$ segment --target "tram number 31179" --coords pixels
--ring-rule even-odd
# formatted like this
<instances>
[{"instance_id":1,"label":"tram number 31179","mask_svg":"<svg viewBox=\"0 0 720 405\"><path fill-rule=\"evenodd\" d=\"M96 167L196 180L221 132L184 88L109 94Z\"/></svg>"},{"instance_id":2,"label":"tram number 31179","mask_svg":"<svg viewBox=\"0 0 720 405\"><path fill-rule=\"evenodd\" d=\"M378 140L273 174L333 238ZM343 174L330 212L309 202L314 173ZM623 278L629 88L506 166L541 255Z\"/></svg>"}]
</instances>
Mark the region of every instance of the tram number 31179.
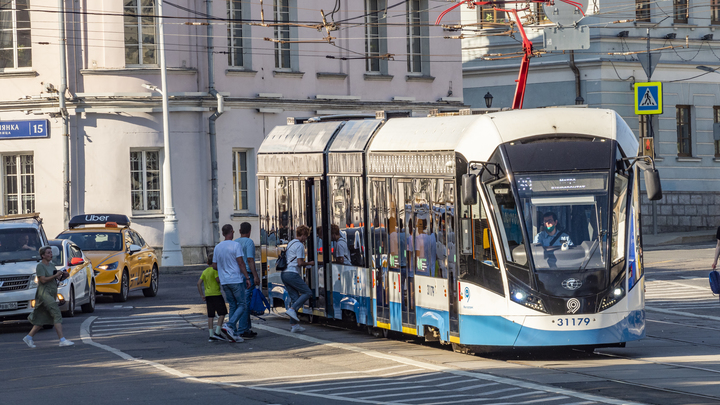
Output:
<instances>
[{"instance_id":1,"label":"tram number 31179","mask_svg":"<svg viewBox=\"0 0 720 405\"><path fill-rule=\"evenodd\" d=\"M559 318L556 320L557 326L564 327L579 326L586 326L590 324L591 320L590 318Z\"/></svg>"}]
</instances>

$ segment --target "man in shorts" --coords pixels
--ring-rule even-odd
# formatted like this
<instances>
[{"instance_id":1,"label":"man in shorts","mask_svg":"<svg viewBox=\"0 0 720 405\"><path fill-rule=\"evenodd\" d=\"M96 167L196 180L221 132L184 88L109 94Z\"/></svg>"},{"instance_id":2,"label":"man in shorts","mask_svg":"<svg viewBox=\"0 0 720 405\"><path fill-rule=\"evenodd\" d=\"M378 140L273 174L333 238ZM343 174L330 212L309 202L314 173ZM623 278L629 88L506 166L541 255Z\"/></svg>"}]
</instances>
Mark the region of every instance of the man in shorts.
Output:
<instances>
[{"instance_id":1,"label":"man in shorts","mask_svg":"<svg viewBox=\"0 0 720 405\"><path fill-rule=\"evenodd\" d=\"M197 283L198 290L202 298L206 303L208 320L209 341L225 340L221 334L221 329L227 310L225 302L221 294L218 273L212 266L213 255L210 254L207 262L208 266L201 275ZM214 318L217 313L218 321L217 325L213 327ZM203 291L202 284L204 284L204 294Z\"/></svg>"}]
</instances>

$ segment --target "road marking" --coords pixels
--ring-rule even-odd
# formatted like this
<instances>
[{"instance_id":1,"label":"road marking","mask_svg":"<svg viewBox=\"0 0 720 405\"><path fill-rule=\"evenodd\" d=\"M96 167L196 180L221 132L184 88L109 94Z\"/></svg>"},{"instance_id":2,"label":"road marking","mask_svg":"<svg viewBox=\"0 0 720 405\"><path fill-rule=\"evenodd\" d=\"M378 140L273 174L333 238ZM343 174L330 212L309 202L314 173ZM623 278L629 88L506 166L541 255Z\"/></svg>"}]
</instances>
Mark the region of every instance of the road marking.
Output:
<instances>
[{"instance_id":1,"label":"road marking","mask_svg":"<svg viewBox=\"0 0 720 405\"><path fill-rule=\"evenodd\" d=\"M292 379L303 379L311 377L326 376L331 376L341 374L357 374L357 371L349 371L345 372L340 372L328 373L305 375L296 375L276 377L272 377L257 379L244 379L238 382L255 382L275 380ZM403 365L385 367L377 369L364 371L364 373L374 373L380 371L384 371L389 369L393 369L401 367L406 367Z\"/></svg>"},{"instance_id":2,"label":"road marking","mask_svg":"<svg viewBox=\"0 0 720 405\"><path fill-rule=\"evenodd\" d=\"M650 307L646 306L646 310L663 313L682 316L691 317L700 319L720 321L720 317L707 315L699 315L692 313L680 311L668 310L654 307Z\"/></svg>"},{"instance_id":3,"label":"road marking","mask_svg":"<svg viewBox=\"0 0 720 405\"><path fill-rule=\"evenodd\" d=\"M255 325L256 328L287 337L323 346L345 350L365 355L374 358L387 360L419 369L450 374L461 377L507 385L512 386L507 390L518 389L523 389L556 395L552 397L544 397L537 400L526 401L521 403L547 402L572 397L595 402L617 405L624 404L636 404L617 399L600 397L595 395L549 386L487 374L454 369L448 367L406 358L395 355L383 353L350 344L334 342L305 335L293 334L286 330L264 325ZM384 402L362 398L352 398L344 396L306 392L275 387L269 387L258 385L248 385L224 382L198 378L156 362L137 358L110 346L98 343L93 341L90 332L91 325L98 317L90 316L82 323L80 332L82 342L112 353L126 360L135 362L155 368L168 374L187 381L252 390L308 396L336 401L387 405L396 404L396 402ZM495 397L487 400L496 401ZM453 401L445 403L456 403Z\"/></svg>"}]
</instances>

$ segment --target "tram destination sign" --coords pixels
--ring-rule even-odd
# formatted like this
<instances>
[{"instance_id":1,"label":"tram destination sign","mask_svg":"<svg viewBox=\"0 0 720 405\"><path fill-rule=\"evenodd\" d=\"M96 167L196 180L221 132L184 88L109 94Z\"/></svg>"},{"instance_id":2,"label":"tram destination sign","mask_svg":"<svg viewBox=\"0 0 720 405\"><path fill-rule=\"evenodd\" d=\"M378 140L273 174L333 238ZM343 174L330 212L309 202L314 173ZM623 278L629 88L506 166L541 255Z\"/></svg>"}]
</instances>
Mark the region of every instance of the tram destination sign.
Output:
<instances>
[{"instance_id":1,"label":"tram destination sign","mask_svg":"<svg viewBox=\"0 0 720 405\"><path fill-rule=\"evenodd\" d=\"M48 129L48 120L31 120L29 121L0 121L0 139L10 139L33 138L44 138L49 136Z\"/></svg>"},{"instance_id":2,"label":"tram destination sign","mask_svg":"<svg viewBox=\"0 0 720 405\"><path fill-rule=\"evenodd\" d=\"M592 192L605 191L606 187L606 180L605 176L596 174L563 174L559 175L547 175L519 176L515 178L520 196L528 196L537 193L555 193L578 192Z\"/></svg>"}]
</instances>

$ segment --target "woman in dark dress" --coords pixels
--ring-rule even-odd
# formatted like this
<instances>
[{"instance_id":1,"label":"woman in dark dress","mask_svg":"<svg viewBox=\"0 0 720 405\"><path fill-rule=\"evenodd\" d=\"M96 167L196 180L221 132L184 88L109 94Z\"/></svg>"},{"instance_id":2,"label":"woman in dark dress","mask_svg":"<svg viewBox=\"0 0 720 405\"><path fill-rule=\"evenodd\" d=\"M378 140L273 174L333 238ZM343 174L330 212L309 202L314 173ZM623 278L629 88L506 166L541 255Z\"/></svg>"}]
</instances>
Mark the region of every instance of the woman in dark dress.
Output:
<instances>
[{"instance_id":1,"label":"woman in dark dress","mask_svg":"<svg viewBox=\"0 0 720 405\"><path fill-rule=\"evenodd\" d=\"M28 320L34 325L28 335L22 339L28 346L32 348L36 347L33 340L33 336L45 325L53 324L60 342L59 347L72 346L73 342L64 338L62 330L62 316L58 305L55 300L57 293L57 281L65 278L68 276L67 272L55 272L55 267L51 262L53 255L52 250L50 246L44 246L38 250L42 260L36 267L36 273L38 281L38 285L35 298L35 306L33 312L28 316Z\"/></svg>"}]
</instances>

